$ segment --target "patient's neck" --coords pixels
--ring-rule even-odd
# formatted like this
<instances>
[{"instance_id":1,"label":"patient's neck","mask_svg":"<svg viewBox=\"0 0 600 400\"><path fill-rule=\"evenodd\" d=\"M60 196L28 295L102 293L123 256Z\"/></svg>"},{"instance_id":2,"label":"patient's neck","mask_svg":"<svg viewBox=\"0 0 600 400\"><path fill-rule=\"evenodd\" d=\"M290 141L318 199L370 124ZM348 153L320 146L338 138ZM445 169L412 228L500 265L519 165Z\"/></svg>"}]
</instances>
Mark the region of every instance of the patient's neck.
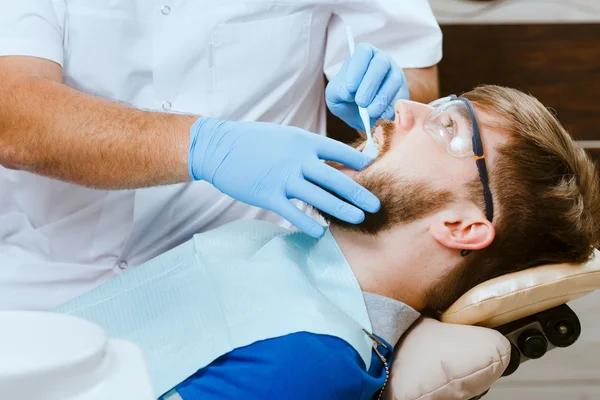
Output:
<instances>
[{"instance_id":1,"label":"patient's neck","mask_svg":"<svg viewBox=\"0 0 600 400\"><path fill-rule=\"evenodd\" d=\"M431 246L427 239L428 235L421 234L418 226L407 225L404 229L399 229L374 236L346 230L333 226L330 227L332 234L353 271L363 291L372 293L398 300L418 311L424 308L424 294L430 282L427 278L427 264Z\"/></svg>"}]
</instances>

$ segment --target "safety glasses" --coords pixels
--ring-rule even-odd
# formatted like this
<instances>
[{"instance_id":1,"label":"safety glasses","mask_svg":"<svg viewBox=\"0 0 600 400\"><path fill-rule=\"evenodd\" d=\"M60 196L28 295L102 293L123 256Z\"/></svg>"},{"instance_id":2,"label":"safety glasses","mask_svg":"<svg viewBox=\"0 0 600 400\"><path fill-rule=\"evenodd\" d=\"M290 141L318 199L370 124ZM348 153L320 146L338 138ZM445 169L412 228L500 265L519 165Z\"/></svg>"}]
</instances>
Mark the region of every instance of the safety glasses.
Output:
<instances>
[{"instance_id":1,"label":"safety glasses","mask_svg":"<svg viewBox=\"0 0 600 400\"><path fill-rule=\"evenodd\" d=\"M487 219L491 222L493 218L493 204L488 182L488 175L479 128L472 105L468 99L452 95L433 102L429 104L433 109L424 122L424 128L436 141L445 146L449 154L458 158L474 156L483 188Z\"/></svg>"}]
</instances>

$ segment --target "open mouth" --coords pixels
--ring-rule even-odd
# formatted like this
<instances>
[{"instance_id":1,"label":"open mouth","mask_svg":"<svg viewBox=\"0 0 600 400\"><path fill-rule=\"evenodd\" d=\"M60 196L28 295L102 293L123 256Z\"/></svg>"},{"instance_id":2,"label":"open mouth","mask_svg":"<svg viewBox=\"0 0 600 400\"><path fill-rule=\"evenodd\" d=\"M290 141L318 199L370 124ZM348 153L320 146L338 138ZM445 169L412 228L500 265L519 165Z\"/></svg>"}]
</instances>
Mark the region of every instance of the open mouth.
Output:
<instances>
[{"instance_id":1,"label":"open mouth","mask_svg":"<svg viewBox=\"0 0 600 400\"><path fill-rule=\"evenodd\" d=\"M372 133L372 137L377 147L381 151L384 147L385 141L385 137L384 130L381 126L378 126L373 129ZM365 137L359 145L355 143L353 147L360 152L362 152L366 146L367 140Z\"/></svg>"},{"instance_id":2,"label":"open mouth","mask_svg":"<svg viewBox=\"0 0 600 400\"><path fill-rule=\"evenodd\" d=\"M378 149L381 150L384 143L384 138L383 129L379 126L372 131L372 136L373 140L377 146ZM365 140L359 145L355 148L360 152L363 151L366 145L367 141L366 137Z\"/></svg>"}]
</instances>

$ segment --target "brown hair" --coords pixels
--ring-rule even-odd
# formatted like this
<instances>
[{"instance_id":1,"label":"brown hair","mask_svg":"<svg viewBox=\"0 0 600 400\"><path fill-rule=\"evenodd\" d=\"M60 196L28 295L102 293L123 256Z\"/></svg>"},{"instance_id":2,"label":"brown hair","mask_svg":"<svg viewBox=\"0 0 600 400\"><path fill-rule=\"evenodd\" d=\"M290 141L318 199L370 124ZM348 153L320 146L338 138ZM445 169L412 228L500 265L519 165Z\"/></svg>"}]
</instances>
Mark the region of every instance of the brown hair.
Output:
<instances>
[{"instance_id":1,"label":"brown hair","mask_svg":"<svg viewBox=\"0 0 600 400\"><path fill-rule=\"evenodd\" d=\"M494 225L497 233L494 241L486 248L468 255L429 295L428 307L438 312L446 309L463 294L471 288L491 278L543 264L568 262L581 263L588 261L600 243L600 183L597 169L583 149L579 148L553 115L535 98L517 90L498 86L480 86L464 95L475 107L500 117L500 122L490 128L509 132L511 137L509 142L497 148L499 155L494 165L487 166L490 171L490 184L494 205ZM484 203L481 186L478 181L478 204Z\"/></svg>"}]
</instances>

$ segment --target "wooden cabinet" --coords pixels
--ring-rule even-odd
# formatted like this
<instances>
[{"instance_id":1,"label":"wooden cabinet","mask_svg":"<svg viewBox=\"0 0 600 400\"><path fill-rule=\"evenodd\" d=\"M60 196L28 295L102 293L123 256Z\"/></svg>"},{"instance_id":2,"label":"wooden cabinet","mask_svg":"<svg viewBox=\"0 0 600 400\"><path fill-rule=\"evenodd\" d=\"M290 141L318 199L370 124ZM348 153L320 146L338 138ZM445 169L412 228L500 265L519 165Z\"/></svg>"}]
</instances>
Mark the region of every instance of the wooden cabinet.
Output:
<instances>
[{"instance_id":1,"label":"wooden cabinet","mask_svg":"<svg viewBox=\"0 0 600 400\"><path fill-rule=\"evenodd\" d=\"M444 41L444 55L440 65L440 85L442 94L461 93L479 84L498 84L514 87L537 97L547 106L552 108L561 122L576 139L596 142L589 145L600 145L600 24L584 24L480 25L443 25ZM590 151L600 160L600 150Z\"/></svg>"}]
</instances>

